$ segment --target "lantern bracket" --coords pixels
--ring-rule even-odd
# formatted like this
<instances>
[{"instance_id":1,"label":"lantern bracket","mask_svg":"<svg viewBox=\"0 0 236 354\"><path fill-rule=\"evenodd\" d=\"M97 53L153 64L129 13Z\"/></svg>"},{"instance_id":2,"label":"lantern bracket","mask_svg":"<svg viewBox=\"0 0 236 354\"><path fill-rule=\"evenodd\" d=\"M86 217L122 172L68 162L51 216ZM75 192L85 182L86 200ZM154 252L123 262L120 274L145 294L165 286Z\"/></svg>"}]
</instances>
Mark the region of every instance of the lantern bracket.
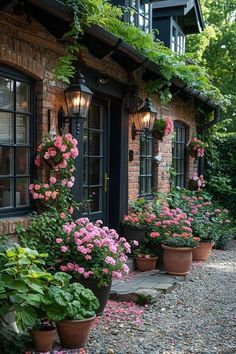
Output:
<instances>
[{"instance_id":1,"label":"lantern bracket","mask_svg":"<svg viewBox=\"0 0 236 354\"><path fill-rule=\"evenodd\" d=\"M76 116L66 116L64 110L62 106L61 106L59 111L58 112L58 128L61 135L63 134L65 127L66 123L71 123L72 120L75 120L76 122L76 135L79 135L80 128L80 124L84 122L84 119Z\"/></svg>"}]
</instances>

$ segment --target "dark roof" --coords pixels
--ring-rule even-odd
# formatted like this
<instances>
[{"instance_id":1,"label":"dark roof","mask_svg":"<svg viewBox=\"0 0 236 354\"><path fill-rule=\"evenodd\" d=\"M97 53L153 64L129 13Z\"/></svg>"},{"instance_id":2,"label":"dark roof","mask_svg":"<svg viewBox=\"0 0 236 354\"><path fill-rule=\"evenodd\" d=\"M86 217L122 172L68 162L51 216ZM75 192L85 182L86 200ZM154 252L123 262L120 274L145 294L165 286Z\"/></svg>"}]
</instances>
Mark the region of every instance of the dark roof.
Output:
<instances>
[{"instance_id":1,"label":"dark roof","mask_svg":"<svg viewBox=\"0 0 236 354\"><path fill-rule=\"evenodd\" d=\"M153 12L153 17L157 19L165 17L181 17L183 24L183 29L186 34L189 34L201 32L205 27L199 0L157 0L152 4Z\"/></svg>"},{"instance_id":2,"label":"dark roof","mask_svg":"<svg viewBox=\"0 0 236 354\"><path fill-rule=\"evenodd\" d=\"M98 57L101 58L109 54L109 55L130 73L140 67L144 67L144 80L160 78L161 77L158 64L152 61L121 39L104 29L94 24L93 26L85 28L83 38L84 43L93 54ZM25 0L25 2L28 6L28 9L36 19L36 20L48 29L56 38L61 39L64 33L69 29L69 25L73 17L73 11L58 0ZM172 81L172 92L174 95L178 94L182 94L188 97L195 97L198 102L206 108L213 110L219 105L218 103L209 99L204 96L200 92L189 87L184 82L174 79ZM4 3L1 2L0 6L0 10L4 10ZM8 5L7 11L9 9L9 1L4 0ZM15 0L12 1L14 4Z\"/></svg>"}]
</instances>

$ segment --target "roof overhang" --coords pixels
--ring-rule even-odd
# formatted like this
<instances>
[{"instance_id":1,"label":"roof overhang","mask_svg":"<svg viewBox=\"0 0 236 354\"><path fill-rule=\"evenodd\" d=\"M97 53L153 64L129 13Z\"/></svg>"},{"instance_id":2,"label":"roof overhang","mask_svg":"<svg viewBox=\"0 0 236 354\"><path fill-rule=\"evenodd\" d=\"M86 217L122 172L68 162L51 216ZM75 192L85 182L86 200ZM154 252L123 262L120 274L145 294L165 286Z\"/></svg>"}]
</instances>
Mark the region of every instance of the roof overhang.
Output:
<instances>
[{"instance_id":1,"label":"roof overhang","mask_svg":"<svg viewBox=\"0 0 236 354\"><path fill-rule=\"evenodd\" d=\"M153 18L156 19L166 17L177 17L181 18L183 25L183 29L186 34L190 34L197 33L201 32L205 27L205 26L202 14L199 0L178 0L180 1L172 0L158 0L152 5L153 13Z\"/></svg>"},{"instance_id":2,"label":"roof overhang","mask_svg":"<svg viewBox=\"0 0 236 354\"><path fill-rule=\"evenodd\" d=\"M144 80L160 78L161 76L158 64L151 61L146 56L142 55L139 51L132 47L124 41L106 30L94 24L93 26L84 28L83 42L93 54L99 58L109 55L123 67L128 72L132 72L142 66L144 70ZM73 18L73 13L71 9L64 5L61 1L55 0L27 0L24 2L30 4L30 9L37 20L59 39L61 39L59 35L62 31L62 28L69 30L69 25ZM204 96L198 91L193 89L180 80L172 79L172 87L174 92L178 92L192 97L209 111L213 110L220 106L217 102L210 100ZM49 21L45 15L46 13L53 22ZM58 36L54 33L58 31ZM4 8L1 5L0 10ZM59 22L60 28L57 28Z\"/></svg>"}]
</instances>

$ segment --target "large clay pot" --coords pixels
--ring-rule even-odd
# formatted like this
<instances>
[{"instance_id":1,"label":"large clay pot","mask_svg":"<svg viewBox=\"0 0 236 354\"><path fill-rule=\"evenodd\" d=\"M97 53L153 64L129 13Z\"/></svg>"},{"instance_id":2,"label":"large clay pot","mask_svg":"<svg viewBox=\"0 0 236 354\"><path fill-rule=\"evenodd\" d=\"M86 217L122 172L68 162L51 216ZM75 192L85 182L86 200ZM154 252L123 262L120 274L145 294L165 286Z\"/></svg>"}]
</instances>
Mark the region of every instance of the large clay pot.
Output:
<instances>
[{"instance_id":1,"label":"large clay pot","mask_svg":"<svg viewBox=\"0 0 236 354\"><path fill-rule=\"evenodd\" d=\"M129 242L135 240L139 242L139 246L140 245L143 243L146 233L147 229L145 228L138 228L132 227L128 225L124 225L123 228L123 235L126 239L128 243Z\"/></svg>"},{"instance_id":2,"label":"large clay pot","mask_svg":"<svg viewBox=\"0 0 236 354\"><path fill-rule=\"evenodd\" d=\"M95 311L95 312L97 316L101 316L102 315L106 305L109 298L110 291L111 287L111 282L110 280L109 284L101 287L98 287L98 280L90 278L82 278L82 277L77 281L81 284L86 288L90 289L94 294L97 298L100 304L99 308Z\"/></svg>"},{"instance_id":3,"label":"large clay pot","mask_svg":"<svg viewBox=\"0 0 236 354\"><path fill-rule=\"evenodd\" d=\"M55 341L56 329L51 329L53 330L32 330L32 335L35 347L35 351L40 352L48 352L52 350L53 349L54 341Z\"/></svg>"},{"instance_id":4,"label":"large clay pot","mask_svg":"<svg viewBox=\"0 0 236 354\"><path fill-rule=\"evenodd\" d=\"M208 260L210 254L213 246L213 242L209 241L200 241L199 244L199 246L193 250L193 260L198 261L204 261Z\"/></svg>"},{"instance_id":5,"label":"large clay pot","mask_svg":"<svg viewBox=\"0 0 236 354\"><path fill-rule=\"evenodd\" d=\"M89 337L89 333L92 325L96 317L97 316L95 316L88 319L80 320L70 320L61 321L56 323L58 333L60 341L62 347L69 348L79 348L85 346L88 341Z\"/></svg>"},{"instance_id":6,"label":"large clay pot","mask_svg":"<svg viewBox=\"0 0 236 354\"><path fill-rule=\"evenodd\" d=\"M136 260L136 265L138 270L141 271L149 271L155 269L157 257L145 258L147 257L137 257Z\"/></svg>"},{"instance_id":7,"label":"large clay pot","mask_svg":"<svg viewBox=\"0 0 236 354\"><path fill-rule=\"evenodd\" d=\"M164 269L166 273L174 275L178 275L183 276L188 274L192 263L192 248L188 247L169 247L171 246L162 245L162 246L164 250Z\"/></svg>"}]
</instances>

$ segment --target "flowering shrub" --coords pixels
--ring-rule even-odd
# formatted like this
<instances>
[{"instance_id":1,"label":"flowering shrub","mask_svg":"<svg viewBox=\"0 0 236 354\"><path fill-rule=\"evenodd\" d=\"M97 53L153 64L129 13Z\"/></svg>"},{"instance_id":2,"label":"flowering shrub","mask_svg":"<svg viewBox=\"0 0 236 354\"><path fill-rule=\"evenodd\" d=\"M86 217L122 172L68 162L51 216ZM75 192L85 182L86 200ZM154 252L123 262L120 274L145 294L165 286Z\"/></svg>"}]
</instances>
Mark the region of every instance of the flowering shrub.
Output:
<instances>
[{"instance_id":1,"label":"flowering shrub","mask_svg":"<svg viewBox=\"0 0 236 354\"><path fill-rule=\"evenodd\" d=\"M195 175L191 176L189 181L188 186L191 191L199 191L203 188L205 187L206 183L204 180L204 176L202 175L201 174L198 178L197 174L193 174Z\"/></svg>"},{"instance_id":2,"label":"flowering shrub","mask_svg":"<svg viewBox=\"0 0 236 354\"><path fill-rule=\"evenodd\" d=\"M201 240L210 240L216 243L224 234L228 232L231 227L231 221L229 218L227 209L223 209L218 207L206 196L190 194L191 195L181 194L180 195L177 200L175 197L175 205L178 204L181 209L186 213L191 224L194 236L200 237Z\"/></svg>"},{"instance_id":3,"label":"flowering shrub","mask_svg":"<svg viewBox=\"0 0 236 354\"><path fill-rule=\"evenodd\" d=\"M87 218L81 218L74 222L73 221L63 224L63 230L55 240L55 248L57 251L60 271L72 273L75 279L79 279L80 277L98 279L98 285L101 286L110 282L112 278L121 279L123 275L128 274L129 270L128 266L125 263L127 259L126 253L130 253L130 246L124 238L119 238L119 237L115 230L106 227L102 227L102 221L98 220L95 224L91 223Z\"/></svg>"},{"instance_id":4,"label":"flowering shrub","mask_svg":"<svg viewBox=\"0 0 236 354\"><path fill-rule=\"evenodd\" d=\"M174 128L173 123L171 118L167 116L166 118L160 118L155 120L153 130L152 132L153 136L154 137L160 140L162 140L163 136L170 135L168 134L173 134L174 130Z\"/></svg>"},{"instance_id":5,"label":"flowering shrub","mask_svg":"<svg viewBox=\"0 0 236 354\"><path fill-rule=\"evenodd\" d=\"M42 143L38 147L37 151L38 153L35 160L35 164L40 168L42 161L45 161L54 171L58 171L64 175L66 175L66 170L70 176L74 169L74 160L78 155L77 140L73 138L71 134L67 134L64 136L49 136L45 137Z\"/></svg>"},{"instance_id":6,"label":"flowering shrub","mask_svg":"<svg viewBox=\"0 0 236 354\"><path fill-rule=\"evenodd\" d=\"M207 144L200 140L195 137L193 137L188 145L188 151L189 155L195 158L202 157L203 157L205 153L205 149L207 146Z\"/></svg>"}]
</instances>

